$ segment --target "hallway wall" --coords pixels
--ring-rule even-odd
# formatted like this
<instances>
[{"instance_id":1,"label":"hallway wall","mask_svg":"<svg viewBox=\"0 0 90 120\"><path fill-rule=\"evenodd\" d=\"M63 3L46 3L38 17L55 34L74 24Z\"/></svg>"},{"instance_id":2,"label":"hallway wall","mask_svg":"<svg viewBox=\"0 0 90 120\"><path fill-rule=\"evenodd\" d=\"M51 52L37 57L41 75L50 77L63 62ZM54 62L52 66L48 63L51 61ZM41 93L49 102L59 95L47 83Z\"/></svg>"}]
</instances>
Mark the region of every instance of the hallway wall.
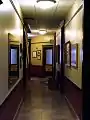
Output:
<instances>
[{"instance_id":1,"label":"hallway wall","mask_svg":"<svg viewBox=\"0 0 90 120\"><path fill-rule=\"evenodd\" d=\"M54 40L54 35L52 34L49 35L45 34L47 35L42 35L32 38L31 43L31 74L33 75L37 75L35 76L40 75L38 76L43 76L43 45L52 45L52 43L50 43L50 40ZM41 58L39 61L37 58L33 58L32 56L32 52L34 51L38 51L36 50L41 50Z\"/></svg>"},{"instance_id":2,"label":"hallway wall","mask_svg":"<svg viewBox=\"0 0 90 120\"><path fill-rule=\"evenodd\" d=\"M82 87L82 62L80 53L82 49L82 41L83 37L82 32L83 22L82 24L83 20L82 22L83 16L83 7L74 17L66 27L65 30L65 42L69 41L70 39L72 45L73 44L78 43L78 69L72 68L74 67L68 68L70 67L65 67L65 76L69 79L81 89ZM81 3L80 0L77 0L73 7L71 9L68 15L67 20L73 16L79 5L80 7Z\"/></svg>"},{"instance_id":3,"label":"hallway wall","mask_svg":"<svg viewBox=\"0 0 90 120\"><path fill-rule=\"evenodd\" d=\"M72 68L66 67L65 68L65 77L66 75L65 82L65 92L66 96L73 107L76 113L81 120L82 116L82 52L81 54L82 48L83 32L83 7L73 18L67 25L65 29L65 42L66 42L70 40L72 45L73 44L78 43L78 68L74 69L76 68L70 67ZM82 2L82 0L76 0L75 3L68 14L67 19L67 21L73 16L76 11L80 6Z\"/></svg>"},{"instance_id":4,"label":"hallway wall","mask_svg":"<svg viewBox=\"0 0 90 120\"><path fill-rule=\"evenodd\" d=\"M6 120L6 119L7 118L7 120L12 120L11 118L13 118L17 108L22 96L22 94L21 93L18 97L18 92L21 91L22 91L22 85L24 84L19 84L23 77L23 68L20 69L19 74L19 78L16 84L10 89L8 89L8 33L10 33L14 36L15 36L16 39L15 40L20 43L24 42L23 41L23 26L17 14L14 9L9 0L3 0L3 4L1 5L0 6L0 120ZM20 16L22 16L21 13L20 8L18 2L15 2L18 0L14 0L15 6L17 6L17 11L19 12ZM17 89L17 85L18 83L19 87ZM8 113L8 112L10 112L10 117ZM17 97L14 95L17 94ZM14 91L14 92L11 91L15 90ZM17 5L18 3L18 7ZM12 92L12 96L11 94ZM5 118L3 117L7 117Z\"/></svg>"},{"instance_id":5,"label":"hallway wall","mask_svg":"<svg viewBox=\"0 0 90 120\"><path fill-rule=\"evenodd\" d=\"M78 43L78 68L70 67L65 66L65 76L64 85L65 91L65 95L69 101L70 103L73 107L76 113L79 117L80 119L82 115L81 116L82 104L82 59L81 52L82 48L83 32L82 26L83 24L83 7L76 15L75 13L78 9L80 6L82 2L82 0L76 0L74 4L68 13L66 20L65 33L65 43L69 41L70 41L72 45L73 44ZM57 30L57 33L56 44L61 44L61 29Z\"/></svg>"}]
</instances>

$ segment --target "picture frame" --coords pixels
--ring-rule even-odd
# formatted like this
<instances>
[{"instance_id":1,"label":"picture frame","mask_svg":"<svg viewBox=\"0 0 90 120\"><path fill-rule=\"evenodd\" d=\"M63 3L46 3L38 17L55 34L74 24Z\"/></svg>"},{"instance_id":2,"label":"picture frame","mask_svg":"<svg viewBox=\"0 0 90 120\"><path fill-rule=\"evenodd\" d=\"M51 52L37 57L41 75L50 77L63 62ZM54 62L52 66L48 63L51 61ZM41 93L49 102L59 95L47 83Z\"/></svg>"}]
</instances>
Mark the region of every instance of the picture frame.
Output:
<instances>
[{"instance_id":1,"label":"picture frame","mask_svg":"<svg viewBox=\"0 0 90 120\"><path fill-rule=\"evenodd\" d=\"M37 60L41 60L41 50L37 50Z\"/></svg>"},{"instance_id":2,"label":"picture frame","mask_svg":"<svg viewBox=\"0 0 90 120\"><path fill-rule=\"evenodd\" d=\"M37 60L41 60L41 56L37 56Z\"/></svg>"},{"instance_id":3,"label":"picture frame","mask_svg":"<svg viewBox=\"0 0 90 120\"><path fill-rule=\"evenodd\" d=\"M64 46L64 62L66 66L71 67L71 42L69 41L65 43Z\"/></svg>"},{"instance_id":4,"label":"picture frame","mask_svg":"<svg viewBox=\"0 0 90 120\"><path fill-rule=\"evenodd\" d=\"M41 50L37 50L37 56L41 56Z\"/></svg>"},{"instance_id":5,"label":"picture frame","mask_svg":"<svg viewBox=\"0 0 90 120\"><path fill-rule=\"evenodd\" d=\"M71 47L71 66L75 68L78 68L78 43L74 44L72 44Z\"/></svg>"},{"instance_id":6,"label":"picture frame","mask_svg":"<svg viewBox=\"0 0 90 120\"><path fill-rule=\"evenodd\" d=\"M37 53L38 52L34 51L32 53L32 58L36 58L37 57Z\"/></svg>"}]
</instances>

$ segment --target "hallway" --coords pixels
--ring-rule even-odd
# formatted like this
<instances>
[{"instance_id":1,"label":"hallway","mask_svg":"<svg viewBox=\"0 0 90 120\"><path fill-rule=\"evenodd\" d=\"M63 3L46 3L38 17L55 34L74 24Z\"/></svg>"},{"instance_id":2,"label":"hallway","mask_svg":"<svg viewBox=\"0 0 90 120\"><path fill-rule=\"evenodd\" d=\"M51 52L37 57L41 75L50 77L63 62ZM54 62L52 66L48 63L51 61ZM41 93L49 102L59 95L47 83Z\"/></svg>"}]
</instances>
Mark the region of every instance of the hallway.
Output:
<instances>
[{"instance_id":1,"label":"hallway","mask_svg":"<svg viewBox=\"0 0 90 120\"><path fill-rule=\"evenodd\" d=\"M52 91L48 90L48 87L46 85L39 81L43 81L45 79L39 78L34 78L29 82L28 87L26 94L26 98L25 101L22 106L19 114L17 120L75 120L75 119L72 115L63 96L61 96L59 91Z\"/></svg>"}]
</instances>

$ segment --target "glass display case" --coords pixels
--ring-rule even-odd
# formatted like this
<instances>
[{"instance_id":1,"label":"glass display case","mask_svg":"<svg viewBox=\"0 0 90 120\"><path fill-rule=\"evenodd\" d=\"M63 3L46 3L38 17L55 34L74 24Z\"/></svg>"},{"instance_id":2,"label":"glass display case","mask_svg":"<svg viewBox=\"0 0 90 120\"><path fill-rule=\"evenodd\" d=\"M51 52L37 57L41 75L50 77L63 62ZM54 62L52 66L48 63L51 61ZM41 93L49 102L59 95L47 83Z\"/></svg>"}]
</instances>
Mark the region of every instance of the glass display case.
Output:
<instances>
[{"instance_id":1,"label":"glass display case","mask_svg":"<svg viewBox=\"0 0 90 120\"><path fill-rule=\"evenodd\" d=\"M16 43L15 38L12 34L9 34L8 37L9 38L8 45L8 75L9 73L8 77L9 75L8 80L8 87L9 89L13 87L13 86L17 81L19 78L19 50L20 52L19 47L20 46L18 40Z\"/></svg>"}]
</instances>

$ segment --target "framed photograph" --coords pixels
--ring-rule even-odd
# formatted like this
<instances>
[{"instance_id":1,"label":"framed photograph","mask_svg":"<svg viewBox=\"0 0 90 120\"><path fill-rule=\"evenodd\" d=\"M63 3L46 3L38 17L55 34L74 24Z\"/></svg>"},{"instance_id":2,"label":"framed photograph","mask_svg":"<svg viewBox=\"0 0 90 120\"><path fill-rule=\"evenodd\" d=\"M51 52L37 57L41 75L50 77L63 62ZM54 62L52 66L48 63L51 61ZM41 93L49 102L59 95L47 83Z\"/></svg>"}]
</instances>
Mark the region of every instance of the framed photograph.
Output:
<instances>
[{"instance_id":1,"label":"framed photograph","mask_svg":"<svg viewBox=\"0 0 90 120\"><path fill-rule=\"evenodd\" d=\"M71 47L71 66L77 68L78 68L78 44L72 44Z\"/></svg>"},{"instance_id":2,"label":"framed photograph","mask_svg":"<svg viewBox=\"0 0 90 120\"><path fill-rule=\"evenodd\" d=\"M64 59L65 65L70 67L71 65L71 44L69 40L66 44L65 42L64 49Z\"/></svg>"},{"instance_id":3,"label":"framed photograph","mask_svg":"<svg viewBox=\"0 0 90 120\"><path fill-rule=\"evenodd\" d=\"M41 60L41 56L37 56L37 60Z\"/></svg>"},{"instance_id":4,"label":"framed photograph","mask_svg":"<svg viewBox=\"0 0 90 120\"><path fill-rule=\"evenodd\" d=\"M41 56L41 50L37 50L37 56Z\"/></svg>"},{"instance_id":5,"label":"framed photograph","mask_svg":"<svg viewBox=\"0 0 90 120\"><path fill-rule=\"evenodd\" d=\"M32 52L32 57L35 58L37 57L37 52L35 51Z\"/></svg>"}]
</instances>

